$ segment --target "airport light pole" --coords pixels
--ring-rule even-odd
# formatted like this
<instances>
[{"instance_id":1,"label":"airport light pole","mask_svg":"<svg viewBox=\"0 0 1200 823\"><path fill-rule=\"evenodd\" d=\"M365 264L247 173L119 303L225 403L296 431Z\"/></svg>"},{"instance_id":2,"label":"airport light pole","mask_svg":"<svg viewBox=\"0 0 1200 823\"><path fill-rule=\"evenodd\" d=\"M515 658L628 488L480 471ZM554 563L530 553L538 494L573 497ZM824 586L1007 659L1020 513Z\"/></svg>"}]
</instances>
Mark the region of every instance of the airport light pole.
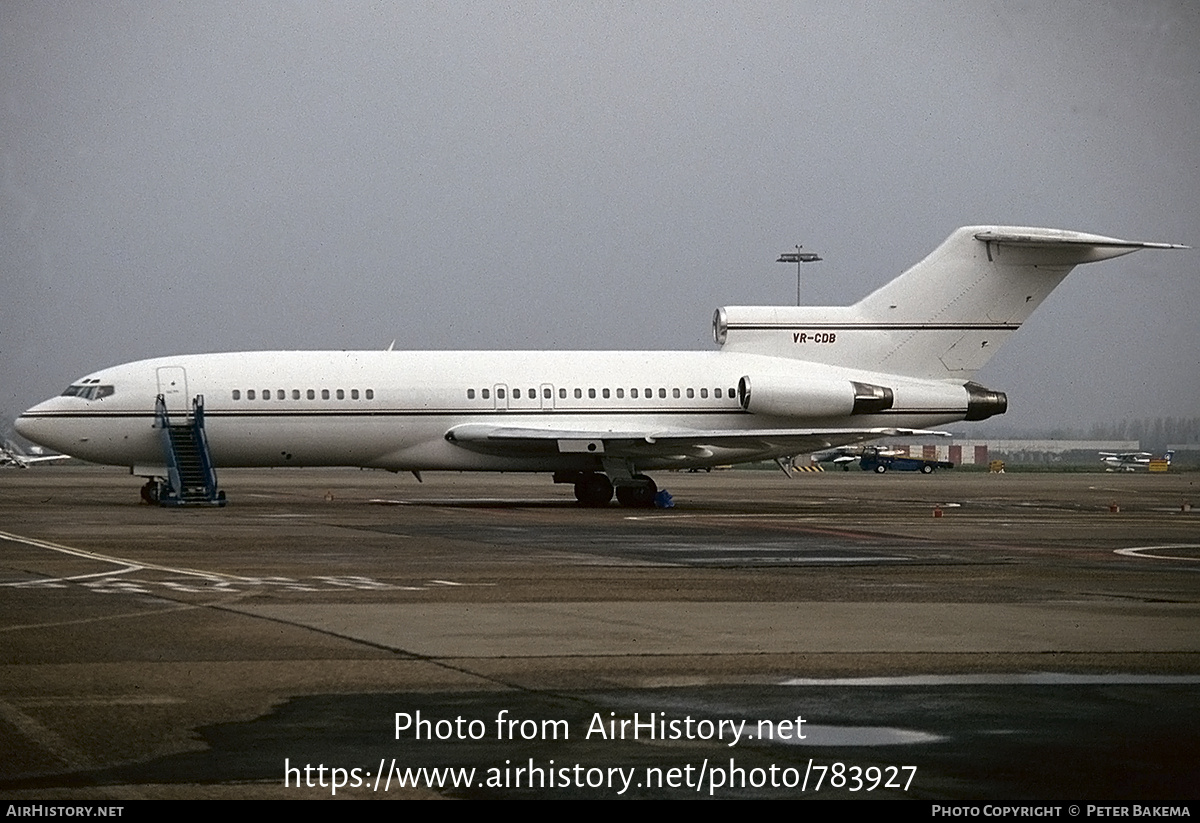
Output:
<instances>
[{"instance_id":1,"label":"airport light pole","mask_svg":"<svg viewBox=\"0 0 1200 823\"><path fill-rule=\"evenodd\" d=\"M796 252L783 252L776 262L781 263L795 263L797 266L797 306L800 306L800 282L801 284L800 272L801 264L806 263L817 262L822 260L818 254L810 252L802 252L802 245L795 245Z\"/></svg>"}]
</instances>

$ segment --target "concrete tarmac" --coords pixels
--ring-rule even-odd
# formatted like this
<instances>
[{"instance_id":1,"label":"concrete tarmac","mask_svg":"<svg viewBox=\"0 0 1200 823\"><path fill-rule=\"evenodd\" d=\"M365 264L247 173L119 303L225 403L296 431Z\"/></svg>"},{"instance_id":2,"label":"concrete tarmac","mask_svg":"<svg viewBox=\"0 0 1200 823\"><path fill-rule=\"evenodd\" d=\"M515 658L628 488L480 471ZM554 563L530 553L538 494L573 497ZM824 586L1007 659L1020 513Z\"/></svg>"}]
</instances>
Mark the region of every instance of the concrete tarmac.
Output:
<instances>
[{"instance_id":1,"label":"concrete tarmac","mask_svg":"<svg viewBox=\"0 0 1200 823\"><path fill-rule=\"evenodd\" d=\"M220 477L231 502L225 509L165 509L138 504L138 480L115 469L46 467L0 474L0 794L6 798L300 798L336 797L725 797L758 796L1183 800L1194 798L1200 735L1200 474L802 474L738 471L656 476L677 500L671 510L587 509L543 476L431 474L420 485L410 476L352 470L227 471ZM410 767L477 769L418 776L419 787L396 788Z\"/></svg>"}]
</instances>

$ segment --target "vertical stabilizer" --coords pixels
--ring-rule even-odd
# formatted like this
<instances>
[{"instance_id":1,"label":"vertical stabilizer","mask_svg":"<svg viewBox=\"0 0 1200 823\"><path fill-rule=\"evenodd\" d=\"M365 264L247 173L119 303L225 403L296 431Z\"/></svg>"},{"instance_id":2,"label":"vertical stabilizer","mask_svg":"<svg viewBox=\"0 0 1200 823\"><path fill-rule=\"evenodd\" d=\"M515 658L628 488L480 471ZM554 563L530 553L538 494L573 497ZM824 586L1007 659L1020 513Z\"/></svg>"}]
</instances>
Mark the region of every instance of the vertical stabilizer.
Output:
<instances>
[{"instance_id":1,"label":"vertical stabilizer","mask_svg":"<svg viewBox=\"0 0 1200 823\"><path fill-rule=\"evenodd\" d=\"M714 323L715 337L727 349L932 379L969 381L1076 265L1120 256L1144 248L1187 248L1170 244L1135 242L1075 232L1041 228L973 226L958 229L930 255L893 280L850 307L729 307L718 310Z\"/></svg>"}]
</instances>

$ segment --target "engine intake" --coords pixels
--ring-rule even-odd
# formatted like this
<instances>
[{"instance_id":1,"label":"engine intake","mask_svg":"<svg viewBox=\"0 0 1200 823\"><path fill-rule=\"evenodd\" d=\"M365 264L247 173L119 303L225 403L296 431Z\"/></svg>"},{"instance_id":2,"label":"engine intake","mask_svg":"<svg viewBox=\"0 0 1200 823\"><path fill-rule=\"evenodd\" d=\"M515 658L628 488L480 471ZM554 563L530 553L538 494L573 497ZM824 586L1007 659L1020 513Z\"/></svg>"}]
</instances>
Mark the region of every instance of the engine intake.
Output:
<instances>
[{"instance_id":1,"label":"engine intake","mask_svg":"<svg viewBox=\"0 0 1200 823\"><path fill-rule=\"evenodd\" d=\"M851 381L855 396L852 414L864 414L881 412L892 408L894 401L894 393L892 389L886 387L854 381Z\"/></svg>"}]
</instances>

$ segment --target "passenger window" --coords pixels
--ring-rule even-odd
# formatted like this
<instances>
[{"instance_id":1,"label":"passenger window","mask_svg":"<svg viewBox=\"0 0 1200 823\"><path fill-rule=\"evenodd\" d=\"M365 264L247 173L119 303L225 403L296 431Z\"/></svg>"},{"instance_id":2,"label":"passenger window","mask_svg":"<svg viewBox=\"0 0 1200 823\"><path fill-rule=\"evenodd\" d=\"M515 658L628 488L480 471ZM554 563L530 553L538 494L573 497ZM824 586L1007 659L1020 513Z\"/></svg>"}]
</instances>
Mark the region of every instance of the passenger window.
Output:
<instances>
[{"instance_id":1,"label":"passenger window","mask_svg":"<svg viewBox=\"0 0 1200 823\"><path fill-rule=\"evenodd\" d=\"M666 398L666 389L664 388L659 388L658 393L659 398L664 399Z\"/></svg>"},{"instance_id":2,"label":"passenger window","mask_svg":"<svg viewBox=\"0 0 1200 823\"><path fill-rule=\"evenodd\" d=\"M475 389L467 389L466 395L467 399L471 400L475 399Z\"/></svg>"},{"instance_id":3,"label":"passenger window","mask_svg":"<svg viewBox=\"0 0 1200 823\"><path fill-rule=\"evenodd\" d=\"M315 400L315 391L312 389L308 389L306 393L307 400Z\"/></svg>"},{"instance_id":4,"label":"passenger window","mask_svg":"<svg viewBox=\"0 0 1200 823\"><path fill-rule=\"evenodd\" d=\"M602 390L602 395L604 399L609 399L610 397L610 391L607 387Z\"/></svg>"},{"instance_id":5,"label":"passenger window","mask_svg":"<svg viewBox=\"0 0 1200 823\"><path fill-rule=\"evenodd\" d=\"M631 398L636 399L639 397L639 391L636 387L630 390L630 394Z\"/></svg>"},{"instance_id":6,"label":"passenger window","mask_svg":"<svg viewBox=\"0 0 1200 823\"><path fill-rule=\"evenodd\" d=\"M336 398L339 400L345 400L345 391L342 389L336 389Z\"/></svg>"},{"instance_id":7,"label":"passenger window","mask_svg":"<svg viewBox=\"0 0 1200 823\"><path fill-rule=\"evenodd\" d=\"M330 391L327 389L323 389L321 392L322 399L326 400L330 399Z\"/></svg>"},{"instance_id":8,"label":"passenger window","mask_svg":"<svg viewBox=\"0 0 1200 823\"><path fill-rule=\"evenodd\" d=\"M673 398L678 399L682 396L679 388L674 388L672 391Z\"/></svg>"},{"instance_id":9,"label":"passenger window","mask_svg":"<svg viewBox=\"0 0 1200 823\"><path fill-rule=\"evenodd\" d=\"M490 390L485 388L481 390L482 399L490 399Z\"/></svg>"},{"instance_id":10,"label":"passenger window","mask_svg":"<svg viewBox=\"0 0 1200 823\"><path fill-rule=\"evenodd\" d=\"M368 401L374 399L374 393L373 389L367 389L365 392L365 397Z\"/></svg>"},{"instance_id":11,"label":"passenger window","mask_svg":"<svg viewBox=\"0 0 1200 823\"><path fill-rule=\"evenodd\" d=\"M624 398L624 389L619 387L616 391L616 396L619 400Z\"/></svg>"},{"instance_id":12,"label":"passenger window","mask_svg":"<svg viewBox=\"0 0 1200 823\"><path fill-rule=\"evenodd\" d=\"M700 391L700 395L702 399L707 399L708 397L708 389L703 387Z\"/></svg>"},{"instance_id":13,"label":"passenger window","mask_svg":"<svg viewBox=\"0 0 1200 823\"><path fill-rule=\"evenodd\" d=\"M351 398L355 400L359 399L359 389L351 389Z\"/></svg>"},{"instance_id":14,"label":"passenger window","mask_svg":"<svg viewBox=\"0 0 1200 823\"><path fill-rule=\"evenodd\" d=\"M552 399L552 391L549 387L543 388L543 399Z\"/></svg>"},{"instance_id":15,"label":"passenger window","mask_svg":"<svg viewBox=\"0 0 1200 823\"><path fill-rule=\"evenodd\" d=\"M255 390L247 390L247 399L252 400L256 399L256 394Z\"/></svg>"},{"instance_id":16,"label":"passenger window","mask_svg":"<svg viewBox=\"0 0 1200 823\"><path fill-rule=\"evenodd\" d=\"M686 391L686 395L688 399L693 399L695 396L695 392L693 388L688 388Z\"/></svg>"},{"instance_id":17,"label":"passenger window","mask_svg":"<svg viewBox=\"0 0 1200 823\"><path fill-rule=\"evenodd\" d=\"M232 399L236 401L236 400L240 400L241 394L240 390L232 390Z\"/></svg>"},{"instance_id":18,"label":"passenger window","mask_svg":"<svg viewBox=\"0 0 1200 823\"><path fill-rule=\"evenodd\" d=\"M589 388L588 391L588 397L592 399L596 398L596 390L593 388Z\"/></svg>"},{"instance_id":19,"label":"passenger window","mask_svg":"<svg viewBox=\"0 0 1200 823\"><path fill-rule=\"evenodd\" d=\"M513 390L513 398L516 399L520 399L521 397L521 391L518 387Z\"/></svg>"},{"instance_id":20,"label":"passenger window","mask_svg":"<svg viewBox=\"0 0 1200 823\"><path fill-rule=\"evenodd\" d=\"M577 400L582 398L582 390L578 388L574 389L574 396Z\"/></svg>"},{"instance_id":21,"label":"passenger window","mask_svg":"<svg viewBox=\"0 0 1200 823\"><path fill-rule=\"evenodd\" d=\"M271 390L262 390L262 399L266 401L271 399Z\"/></svg>"},{"instance_id":22,"label":"passenger window","mask_svg":"<svg viewBox=\"0 0 1200 823\"><path fill-rule=\"evenodd\" d=\"M299 400L301 396L300 390L296 389L292 389L292 400Z\"/></svg>"},{"instance_id":23,"label":"passenger window","mask_svg":"<svg viewBox=\"0 0 1200 823\"><path fill-rule=\"evenodd\" d=\"M559 399L566 399L567 395L567 391L565 388L561 388L557 391L559 391Z\"/></svg>"},{"instance_id":24,"label":"passenger window","mask_svg":"<svg viewBox=\"0 0 1200 823\"><path fill-rule=\"evenodd\" d=\"M506 395L506 390L503 388L497 388L496 395L497 399L505 399Z\"/></svg>"}]
</instances>

